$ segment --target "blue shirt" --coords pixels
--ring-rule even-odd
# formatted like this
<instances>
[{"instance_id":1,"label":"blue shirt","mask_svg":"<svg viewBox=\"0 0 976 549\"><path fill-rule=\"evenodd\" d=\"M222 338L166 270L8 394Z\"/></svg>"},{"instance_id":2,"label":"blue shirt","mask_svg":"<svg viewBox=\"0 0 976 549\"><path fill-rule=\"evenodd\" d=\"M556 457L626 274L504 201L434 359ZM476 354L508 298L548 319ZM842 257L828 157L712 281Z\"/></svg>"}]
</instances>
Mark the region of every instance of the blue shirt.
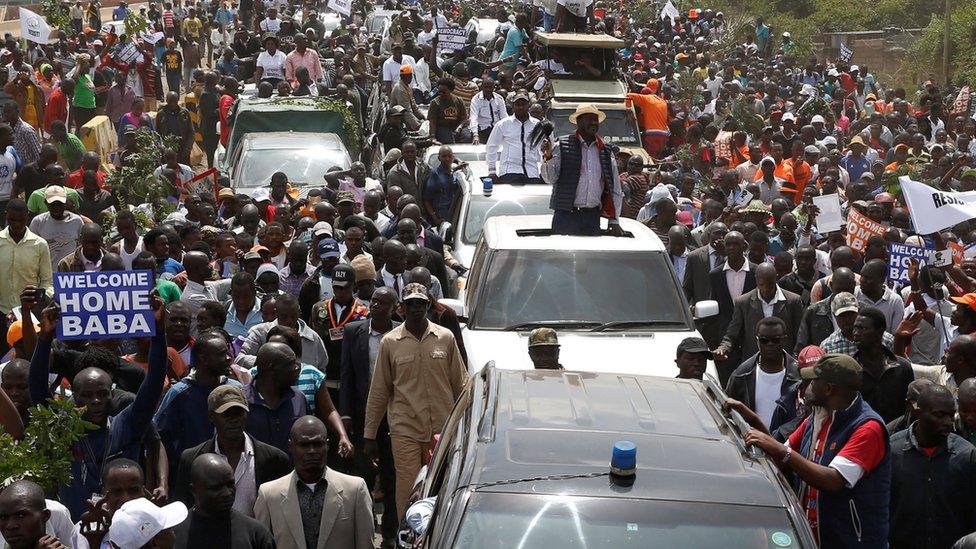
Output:
<instances>
[{"instance_id":1,"label":"blue shirt","mask_svg":"<svg viewBox=\"0 0 976 549\"><path fill-rule=\"evenodd\" d=\"M141 450L143 437L151 425L153 412L158 402L163 386L167 359L165 333L160 329L151 341L148 359L148 372L138 390L135 400L116 415L107 419L106 425L92 431L87 431L73 446L70 467L72 478L69 484L58 487L59 499L69 510L73 520L77 521L86 509L85 503L92 494L100 491L102 482L101 475L104 464L121 457L138 461ZM48 382L51 343L38 338L29 373L31 404L42 404L51 398Z\"/></svg>"},{"instance_id":2,"label":"blue shirt","mask_svg":"<svg viewBox=\"0 0 976 549\"><path fill-rule=\"evenodd\" d=\"M870 170L870 165L866 157L862 155L860 158L855 158L850 154L849 154L843 158L842 163L843 167L847 170L851 181L859 181L862 175Z\"/></svg>"},{"instance_id":3,"label":"blue shirt","mask_svg":"<svg viewBox=\"0 0 976 549\"><path fill-rule=\"evenodd\" d=\"M166 258L158 267L160 274L164 273L168 273L173 275L177 275L185 270L181 263L171 258Z\"/></svg>"},{"instance_id":4,"label":"blue shirt","mask_svg":"<svg viewBox=\"0 0 976 549\"><path fill-rule=\"evenodd\" d=\"M247 315L245 322L242 323L238 318L235 306L232 303L228 308L227 317L225 323L224 328L232 338L246 338L248 331L255 326L263 321L260 311L260 304L256 299L254 307Z\"/></svg>"},{"instance_id":5,"label":"blue shirt","mask_svg":"<svg viewBox=\"0 0 976 549\"><path fill-rule=\"evenodd\" d=\"M128 13L128 8L121 6L114 8L113 12L113 20L118 21L124 20Z\"/></svg>"},{"instance_id":6,"label":"blue shirt","mask_svg":"<svg viewBox=\"0 0 976 549\"><path fill-rule=\"evenodd\" d=\"M245 429L253 438L287 452L289 435L293 424L299 418L309 413L305 396L297 388L289 387L290 394L286 394L275 408L271 409L260 395L255 385L255 381L244 388L245 395L248 400L250 408L247 419Z\"/></svg>"},{"instance_id":7,"label":"blue shirt","mask_svg":"<svg viewBox=\"0 0 976 549\"><path fill-rule=\"evenodd\" d=\"M516 26L514 26L508 30L504 47L504 48L500 56L502 58L518 54L520 48L523 44L525 40L525 33ZM518 61L518 57L514 61L506 63L507 66L514 67Z\"/></svg>"},{"instance_id":8,"label":"blue shirt","mask_svg":"<svg viewBox=\"0 0 976 549\"><path fill-rule=\"evenodd\" d=\"M222 6L215 12L214 20L224 25L228 25L233 21L233 17L229 9Z\"/></svg>"},{"instance_id":9,"label":"blue shirt","mask_svg":"<svg viewBox=\"0 0 976 549\"><path fill-rule=\"evenodd\" d=\"M436 213L443 218L448 218L455 194L459 184L456 172L450 169L445 170L442 165L439 165L431 171L426 181L424 190L426 199L430 201Z\"/></svg>"}]
</instances>

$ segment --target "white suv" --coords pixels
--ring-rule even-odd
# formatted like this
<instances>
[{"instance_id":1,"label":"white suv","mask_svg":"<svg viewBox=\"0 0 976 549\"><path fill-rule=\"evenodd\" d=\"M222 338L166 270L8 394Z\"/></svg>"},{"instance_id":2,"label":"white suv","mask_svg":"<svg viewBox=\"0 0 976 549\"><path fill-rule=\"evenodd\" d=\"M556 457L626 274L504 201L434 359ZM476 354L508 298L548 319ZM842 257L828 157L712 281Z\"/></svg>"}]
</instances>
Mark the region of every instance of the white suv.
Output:
<instances>
[{"instance_id":1,"label":"white suv","mask_svg":"<svg viewBox=\"0 0 976 549\"><path fill-rule=\"evenodd\" d=\"M569 370L676 376L678 371L674 361L678 343L686 337L697 336L692 315L663 244L650 228L630 219L620 220L625 237L602 236L588 237L551 234L551 215L540 216L492 217L486 221L461 300L443 300L461 316L463 336L471 372L480 370L489 360L506 368L532 368L527 351L528 332L537 327L551 327L557 331L561 348L560 363ZM697 303L696 310L700 317L716 315L719 307L714 301ZM707 370L715 376L712 363Z\"/></svg>"}]
</instances>

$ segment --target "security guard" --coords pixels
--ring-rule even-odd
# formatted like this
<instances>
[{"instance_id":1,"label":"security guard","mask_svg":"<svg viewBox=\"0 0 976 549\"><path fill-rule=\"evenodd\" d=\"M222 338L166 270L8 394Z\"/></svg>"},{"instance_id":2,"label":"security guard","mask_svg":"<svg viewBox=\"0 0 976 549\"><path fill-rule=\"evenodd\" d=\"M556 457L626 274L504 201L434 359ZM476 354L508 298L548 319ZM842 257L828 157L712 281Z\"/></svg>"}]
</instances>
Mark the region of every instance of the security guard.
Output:
<instances>
[{"instance_id":1,"label":"security guard","mask_svg":"<svg viewBox=\"0 0 976 549\"><path fill-rule=\"evenodd\" d=\"M558 362L560 347L558 341L556 332L551 328L543 327L534 329L530 334L528 345L528 350L529 356L533 363L535 369L546 370L562 370L565 368Z\"/></svg>"}]
</instances>

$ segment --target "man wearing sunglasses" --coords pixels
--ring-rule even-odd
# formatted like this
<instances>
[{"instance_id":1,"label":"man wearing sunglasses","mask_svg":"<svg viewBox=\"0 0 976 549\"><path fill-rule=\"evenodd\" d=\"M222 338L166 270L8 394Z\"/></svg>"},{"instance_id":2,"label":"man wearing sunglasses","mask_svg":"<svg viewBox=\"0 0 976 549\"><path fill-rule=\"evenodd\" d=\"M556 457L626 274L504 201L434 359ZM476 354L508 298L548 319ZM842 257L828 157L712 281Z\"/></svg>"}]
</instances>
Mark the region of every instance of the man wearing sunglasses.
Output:
<instances>
[{"instance_id":1,"label":"man wearing sunglasses","mask_svg":"<svg viewBox=\"0 0 976 549\"><path fill-rule=\"evenodd\" d=\"M756 339L759 351L740 365L732 374L725 390L728 396L744 403L747 407L755 412L766 426L770 425L777 402L800 378L796 360L786 351L785 343L787 342L785 321L773 316L759 320Z\"/></svg>"}]
</instances>

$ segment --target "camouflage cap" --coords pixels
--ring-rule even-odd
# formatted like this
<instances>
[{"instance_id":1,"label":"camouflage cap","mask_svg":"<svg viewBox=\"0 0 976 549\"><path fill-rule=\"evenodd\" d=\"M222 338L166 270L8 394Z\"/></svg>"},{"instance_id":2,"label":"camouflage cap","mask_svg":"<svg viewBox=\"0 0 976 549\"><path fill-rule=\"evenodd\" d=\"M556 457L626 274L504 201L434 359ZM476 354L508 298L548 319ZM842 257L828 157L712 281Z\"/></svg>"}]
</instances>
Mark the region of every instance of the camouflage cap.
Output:
<instances>
[{"instance_id":1,"label":"camouflage cap","mask_svg":"<svg viewBox=\"0 0 976 549\"><path fill-rule=\"evenodd\" d=\"M847 355L835 353L825 355L811 368L800 369L801 378L809 380L820 379L826 382L846 387L852 389L859 389L861 385L862 373L862 367L855 359Z\"/></svg>"},{"instance_id":2,"label":"camouflage cap","mask_svg":"<svg viewBox=\"0 0 976 549\"><path fill-rule=\"evenodd\" d=\"M335 204L338 205L344 203L356 203L355 196L351 191L338 191L335 196Z\"/></svg>"},{"instance_id":3,"label":"camouflage cap","mask_svg":"<svg viewBox=\"0 0 976 549\"><path fill-rule=\"evenodd\" d=\"M559 346L556 332L552 328L543 327L535 329L530 333L528 345L529 347L542 346Z\"/></svg>"},{"instance_id":4,"label":"camouflage cap","mask_svg":"<svg viewBox=\"0 0 976 549\"><path fill-rule=\"evenodd\" d=\"M859 304L855 296L849 292L841 292L834 296L831 302L831 312L835 317L848 312L859 312Z\"/></svg>"}]
</instances>

